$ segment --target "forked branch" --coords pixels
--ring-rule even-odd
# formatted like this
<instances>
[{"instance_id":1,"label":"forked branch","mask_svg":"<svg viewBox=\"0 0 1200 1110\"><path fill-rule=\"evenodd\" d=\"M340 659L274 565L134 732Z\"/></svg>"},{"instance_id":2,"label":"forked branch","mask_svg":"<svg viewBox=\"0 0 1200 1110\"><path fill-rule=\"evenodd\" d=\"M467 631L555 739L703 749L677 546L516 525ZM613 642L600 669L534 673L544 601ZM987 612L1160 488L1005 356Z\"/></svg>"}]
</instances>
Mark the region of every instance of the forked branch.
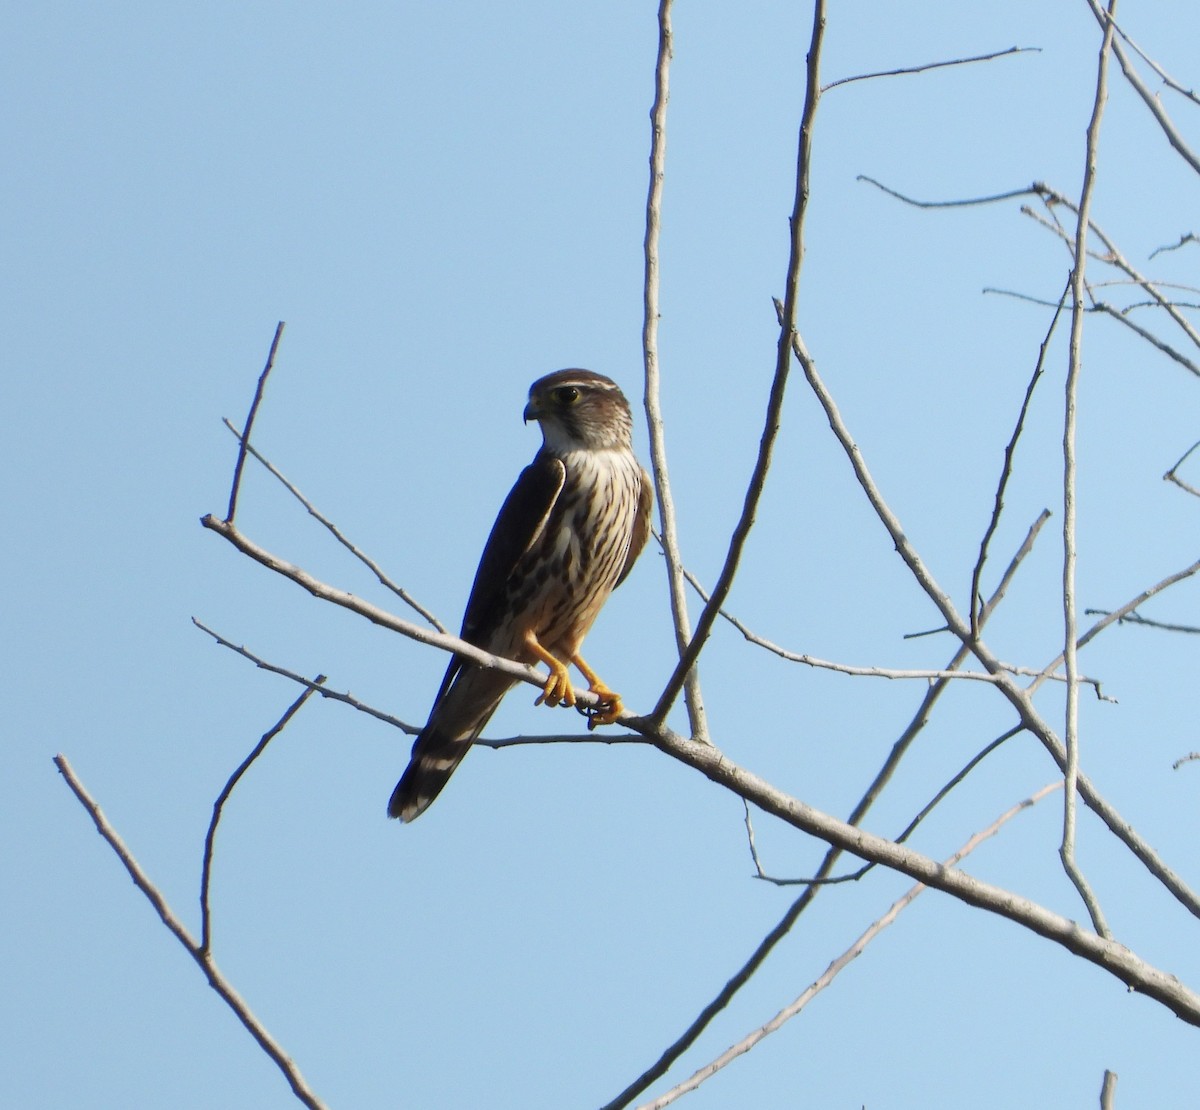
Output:
<instances>
[{"instance_id":1,"label":"forked branch","mask_svg":"<svg viewBox=\"0 0 1200 1110\"><path fill-rule=\"evenodd\" d=\"M59 754L54 757L54 762L69 787L92 820L97 830L117 856L136 886L152 905L164 925L176 938L200 968L210 985L227 1004L254 1039L283 1074L297 1099L311 1110L324 1110L324 1105L309 1086L295 1063L273 1037L217 966L207 945L196 941L168 904L162 894L148 877L75 773L66 756Z\"/></svg>"},{"instance_id":2,"label":"forked branch","mask_svg":"<svg viewBox=\"0 0 1200 1110\"><path fill-rule=\"evenodd\" d=\"M795 193L790 225L790 245L776 362L759 449L744 500L742 511L733 533L726 557L709 600L698 619L695 633L667 683L650 717L657 722L664 721L686 678L698 659L734 581L746 540L752 528L773 455L773 449L780 428L782 407L791 363L791 350L798 338L797 315L800 276L804 257L804 231L808 202L814 124L821 93L819 81L821 53L825 26L825 0L815 0L812 29L807 58L806 85L797 152Z\"/></svg>"}]
</instances>

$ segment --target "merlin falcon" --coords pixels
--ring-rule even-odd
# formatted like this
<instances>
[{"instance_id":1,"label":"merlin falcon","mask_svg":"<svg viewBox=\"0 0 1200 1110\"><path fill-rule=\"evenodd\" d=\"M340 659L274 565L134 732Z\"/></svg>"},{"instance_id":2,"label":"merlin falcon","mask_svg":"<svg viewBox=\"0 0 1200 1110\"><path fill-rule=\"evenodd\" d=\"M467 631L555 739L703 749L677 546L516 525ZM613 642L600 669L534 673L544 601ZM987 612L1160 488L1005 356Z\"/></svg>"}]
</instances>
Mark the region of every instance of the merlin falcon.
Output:
<instances>
[{"instance_id":1,"label":"merlin falcon","mask_svg":"<svg viewBox=\"0 0 1200 1110\"><path fill-rule=\"evenodd\" d=\"M611 591L624 580L648 540L653 496L652 482L632 450L632 414L627 399L611 379L585 369L565 369L545 376L532 384L523 419L539 421L544 441L532 463L523 470L502 507L484 549L464 615L461 639L495 655L550 668L537 704L574 706L576 699L567 666L574 663L600 701L590 723L610 724L624 712L620 696L606 686L579 654L583 640ZM411 760L390 799L388 815L407 823L420 815L435 799L516 680L453 656L425 725L413 744Z\"/></svg>"}]
</instances>

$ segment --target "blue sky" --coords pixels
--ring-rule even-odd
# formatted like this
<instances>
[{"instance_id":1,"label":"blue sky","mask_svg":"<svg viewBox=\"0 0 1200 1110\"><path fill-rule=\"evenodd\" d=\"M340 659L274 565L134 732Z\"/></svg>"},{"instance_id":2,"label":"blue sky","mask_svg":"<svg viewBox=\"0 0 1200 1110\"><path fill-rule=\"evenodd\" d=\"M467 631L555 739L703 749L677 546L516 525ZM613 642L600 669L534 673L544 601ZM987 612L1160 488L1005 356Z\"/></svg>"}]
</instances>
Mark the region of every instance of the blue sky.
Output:
<instances>
[{"instance_id":1,"label":"blue sky","mask_svg":"<svg viewBox=\"0 0 1200 1110\"><path fill-rule=\"evenodd\" d=\"M420 724L445 658L325 605L238 555L197 521L224 508L236 445L220 418L243 419L277 321L288 323L255 443L356 542L447 623L455 626L495 510L538 439L519 419L529 382L562 365L599 369L640 399L641 255L655 36L653 4L56 4L11 6L0 19L2 122L4 424L7 736L0 752L0 863L8 910L0 918L0 1103L16 1106L294 1106L285 1084L136 892L52 767L63 751L177 912L195 928L201 844L217 791L298 690L215 645L191 625L192 616L267 658ZM386 821L383 810L410 743L393 730L325 701L307 705L238 787L221 826L213 890L215 958L330 1107L600 1106L654 1060L739 966L793 896L752 879L739 801L648 749L587 744L474 752L430 812L410 828ZM855 179L862 173L928 199L985 195L1042 180L1077 197L1099 34L1085 6L836 4L830 12L824 79L1029 45L1039 53L830 91L818 117L800 318L807 342L906 532L961 607L1011 427L1050 314L984 287L1056 299L1068 272L1066 251L1015 203L937 213L905 207ZM926 893L802 1016L690 1097L694 1107L1093 1105L1105 1067L1120 1073L1120 1107L1191 1106L1200 1096L1191 1028L1015 927ZM777 340L770 297L781 294L810 9L769 3L681 5L677 13L662 250L662 394L684 558L706 583L719 571L758 441ZM944 637L901 638L940 623L871 514L800 375L793 377L775 466L729 607L763 636L828 660L909 668L942 666L954 651ZM1196 557L1195 501L1160 477L1198 436L1196 379L1109 320L1089 320L1080 411L1080 604L1110 609ZM735 760L821 809L846 814L917 706L923 687L798 669L719 628L700 666L715 741ZM1139 831L1194 883L1197 773L1170 763L1196 747L1194 641L1129 627L1104 633L1080 658L1118 703L1082 702L1084 768ZM1039 667L1059 652L1060 425L1066 352L1059 334L1037 395L989 566L995 575L1043 506L1056 512L987 635L1002 659ZM1194 227L1198 186L1114 70L1093 216L1139 267L1195 286L1195 247L1147 259ZM671 1077L680 1079L786 1005L909 884L878 874L825 894ZM588 638L588 658L635 710L649 709L671 668L663 560L649 551ZM1120 939L1194 986L1200 979L1191 921L1085 816L1079 850ZM1013 723L994 692L965 684L949 694L867 826L892 834L978 749ZM249 468L238 518L248 536L334 585L392 603L260 468ZM940 858L1054 774L1037 744L1020 737L991 759L915 837L919 850ZM1057 862L1058 802L1046 801L973 856L965 868L1076 918L1084 915ZM1186 85L1195 85L1200 12L1159 3L1123 13L1130 35ZM758 844L773 873L809 874L822 847L759 817ZM516 690L487 730L495 737L575 727ZM1200 625L1198 587L1184 583L1143 612ZM1200 133L1178 97L1163 98L1197 146ZM1062 692L1047 689L1040 705L1059 722Z\"/></svg>"}]
</instances>

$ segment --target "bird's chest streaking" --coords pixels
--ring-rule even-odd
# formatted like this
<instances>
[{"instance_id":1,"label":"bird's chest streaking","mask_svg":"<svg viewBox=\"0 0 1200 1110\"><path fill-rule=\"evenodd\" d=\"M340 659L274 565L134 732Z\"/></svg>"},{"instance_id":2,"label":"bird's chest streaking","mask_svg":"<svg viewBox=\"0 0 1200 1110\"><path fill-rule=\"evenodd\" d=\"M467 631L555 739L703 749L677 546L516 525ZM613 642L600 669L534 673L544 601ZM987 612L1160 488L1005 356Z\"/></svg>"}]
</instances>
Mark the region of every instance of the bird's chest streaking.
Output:
<instances>
[{"instance_id":1,"label":"bird's chest streaking","mask_svg":"<svg viewBox=\"0 0 1200 1110\"><path fill-rule=\"evenodd\" d=\"M634 531L642 480L641 466L631 452L617 449L597 451L575 450L560 456L566 470L564 485L536 541L526 550L508 581L509 602L513 610L525 614L524 627L531 628L542 645L555 654L569 657L579 646L622 572ZM509 644L492 647L503 654L518 649L518 639Z\"/></svg>"}]
</instances>

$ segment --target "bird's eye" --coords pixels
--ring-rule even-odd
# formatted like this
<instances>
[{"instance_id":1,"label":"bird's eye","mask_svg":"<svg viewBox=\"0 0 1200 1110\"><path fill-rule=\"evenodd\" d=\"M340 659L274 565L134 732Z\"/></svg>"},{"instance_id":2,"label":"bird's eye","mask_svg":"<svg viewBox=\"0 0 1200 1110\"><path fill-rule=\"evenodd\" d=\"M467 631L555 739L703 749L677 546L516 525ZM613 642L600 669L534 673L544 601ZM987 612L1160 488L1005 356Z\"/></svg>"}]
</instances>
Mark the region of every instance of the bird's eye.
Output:
<instances>
[{"instance_id":1,"label":"bird's eye","mask_svg":"<svg viewBox=\"0 0 1200 1110\"><path fill-rule=\"evenodd\" d=\"M554 391L555 400L560 404L564 406L568 406L574 404L579 398L579 390L573 386L563 386Z\"/></svg>"}]
</instances>

